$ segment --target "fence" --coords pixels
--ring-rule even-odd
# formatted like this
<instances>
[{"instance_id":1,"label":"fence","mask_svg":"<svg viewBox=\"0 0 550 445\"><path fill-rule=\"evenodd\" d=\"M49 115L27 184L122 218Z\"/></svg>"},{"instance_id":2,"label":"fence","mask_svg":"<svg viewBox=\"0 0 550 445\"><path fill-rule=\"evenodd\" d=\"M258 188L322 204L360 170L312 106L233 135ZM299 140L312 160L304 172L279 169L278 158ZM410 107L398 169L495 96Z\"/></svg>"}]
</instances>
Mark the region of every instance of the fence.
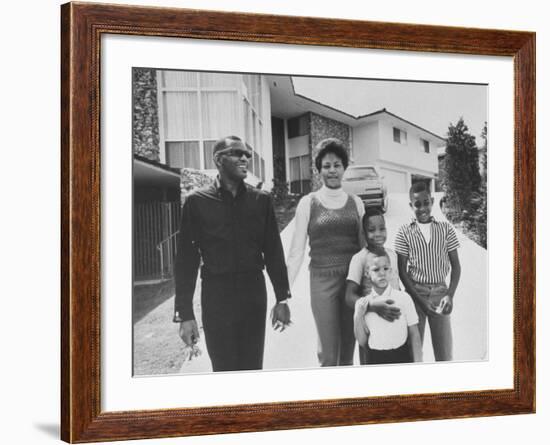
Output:
<instances>
[{"instance_id":1,"label":"fence","mask_svg":"<svg viewBox=\"0 0 550 445\"><path fill-rule=\"evenodd\" d=\"M173 266L176 254L177 233L179 226L181 211L179 202L147 202L134 205L134 230L133 257L134 279L136 281L163 279L171 277L173 272Z\"/></svg>"}]
</instances>

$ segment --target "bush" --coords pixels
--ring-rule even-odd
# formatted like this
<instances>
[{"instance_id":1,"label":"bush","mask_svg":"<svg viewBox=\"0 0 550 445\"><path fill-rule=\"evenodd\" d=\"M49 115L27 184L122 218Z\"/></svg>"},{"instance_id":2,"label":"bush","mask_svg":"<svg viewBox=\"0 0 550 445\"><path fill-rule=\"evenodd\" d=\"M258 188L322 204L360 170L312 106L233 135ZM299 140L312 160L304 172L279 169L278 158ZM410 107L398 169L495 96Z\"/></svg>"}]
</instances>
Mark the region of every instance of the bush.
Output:
<instances>
[{"instance_id":1,"label":"bush","mask_svg":"<svg viewBox=\"0 0 550 445\"><path fill-rule=\"evenodd\" d=\"M289 184L286 182L279 179L273 178L273 187L271 191L271 194L275 203L280 203L286 201L289 195Z\"/></svg>"},{"instance_id":2,"label":"bush","mask_svg":"<svg viewBox=\"0 0 550 445\"><path fill-rule=\"evenodd\" d=\"M181 191L181 204L185 203L186 196L191 192L196 189L202 188L212 184L213 180L212 178L201 171L189 168L183 168L181 171L180 189Z\"/></svg>"},{"instance_id":3,"label":"bush","mask_svg":"<svg viewBox=\"0 0 550 445\"><path fill-rule=\"evenodd\" d=\"M445 158L443 164L443 189L445 193L445 211L446 217L470 238L480 245L486 248L486 227L487 211L485 171L483 177L480 173L479 151L474 138L469 132L464 120L460 118L456 125L449 126ZM486 139L483 135L486 148ZM483 157L482 161L486 162Z\"/></svg>"}]
</instances>

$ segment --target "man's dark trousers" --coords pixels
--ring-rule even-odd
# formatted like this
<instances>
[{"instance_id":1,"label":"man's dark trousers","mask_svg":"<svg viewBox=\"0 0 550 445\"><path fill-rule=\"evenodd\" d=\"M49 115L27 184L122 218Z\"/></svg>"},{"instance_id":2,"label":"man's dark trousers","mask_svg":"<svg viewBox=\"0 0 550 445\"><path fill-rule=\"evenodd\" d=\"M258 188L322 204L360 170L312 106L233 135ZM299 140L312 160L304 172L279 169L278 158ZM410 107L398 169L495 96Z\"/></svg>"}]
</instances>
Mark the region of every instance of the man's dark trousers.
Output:
<instances>
[{"instance_id":1,"label":"man's dark trousers","mask_svg":"<svg viewBox=\"0 0 550 445\"><path fill-rule=\"evenodd\" d=\"M267 301L264 275L262 271L208 276L203 276L201 297L202 315L206 344L214 372L223 371L248 370L261 369L263 364Z\"/></svg>"}]
</instances>

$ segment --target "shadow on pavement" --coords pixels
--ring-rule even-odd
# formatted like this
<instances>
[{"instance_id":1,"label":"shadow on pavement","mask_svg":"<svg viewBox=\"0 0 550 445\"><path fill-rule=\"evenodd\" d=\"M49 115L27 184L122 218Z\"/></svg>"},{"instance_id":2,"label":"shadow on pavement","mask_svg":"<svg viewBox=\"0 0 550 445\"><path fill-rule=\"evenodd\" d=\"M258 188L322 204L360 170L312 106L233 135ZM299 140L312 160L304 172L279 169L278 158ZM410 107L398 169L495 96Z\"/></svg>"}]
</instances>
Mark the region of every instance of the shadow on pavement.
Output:
<instances>
[{"instance_id":1,"label":"shadow on pavement","mask_svg":"<svg viewBox=\"0 0 550 445\"><path fill-rule=\"evenodd\" d=\"M143 285L135 285L133 289L133 324L137 323L153 310L167 300L173 296L175 292L173 279L162 283Z\"/></svg>"}]
</instances>

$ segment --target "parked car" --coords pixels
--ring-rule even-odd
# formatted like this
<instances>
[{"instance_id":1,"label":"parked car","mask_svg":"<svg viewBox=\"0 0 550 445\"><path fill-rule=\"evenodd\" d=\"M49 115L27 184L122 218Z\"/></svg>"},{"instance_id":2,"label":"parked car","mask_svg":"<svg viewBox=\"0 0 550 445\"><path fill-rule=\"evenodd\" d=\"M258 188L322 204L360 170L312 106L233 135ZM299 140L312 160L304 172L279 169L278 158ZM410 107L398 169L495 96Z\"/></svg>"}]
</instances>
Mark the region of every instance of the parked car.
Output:
<instances>
[{"instance_id":1,"label":"parked car","mask_svg":"<svg viewBox=\"0 0 550 445\"><path fill-rule=\"evenodd\" d=\"M344 191L354 194L360 197L366 207L380 207L383 212L386 212L388 206L387 189L383 182L383 177L375 166L371 165L354 165L348 167L343 177L342 184Z\"/></svg>"}]
</instances>

